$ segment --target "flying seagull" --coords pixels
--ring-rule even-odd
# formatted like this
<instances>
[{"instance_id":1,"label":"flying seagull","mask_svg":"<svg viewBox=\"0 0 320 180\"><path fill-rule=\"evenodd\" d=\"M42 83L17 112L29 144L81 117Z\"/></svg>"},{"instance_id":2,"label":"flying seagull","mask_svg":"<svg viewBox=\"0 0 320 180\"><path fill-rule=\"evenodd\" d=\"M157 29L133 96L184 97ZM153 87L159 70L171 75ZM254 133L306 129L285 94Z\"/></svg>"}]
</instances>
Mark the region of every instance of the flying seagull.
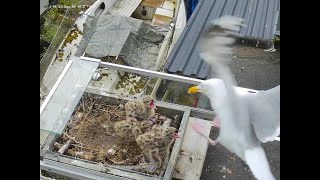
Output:
<instances>
[{"instance_id":1,"label":"flying seagull","mask_svg":"<svg viewBox=\"0 0 320 180\"><path fill-rule=\"evenodd\" d=\"M203 134L200 125L196 123L192 124L193 129L208 140L210 144L214 145L218 142L246 162L254 176L259 180L271 180L275 179L272 173L264 150L261 145L261 142L273 141L280 133L280 85L274 88L266 91L262 91L254 94L249 93L245 94L238 93L235 89L236 83L234 78L227 64L230 60L230 56L232 52L231 46L234 42L236 37L241 27L244 26L242 18L230 16L224 16L215 20L208 30L199 40L200 57L209 64L218 79L208 79L199 85L189 88L188 93L201 93L207 96L220 121L215 121L220 127L219 137L214 141Z\"/></svg>"}]
</instances>

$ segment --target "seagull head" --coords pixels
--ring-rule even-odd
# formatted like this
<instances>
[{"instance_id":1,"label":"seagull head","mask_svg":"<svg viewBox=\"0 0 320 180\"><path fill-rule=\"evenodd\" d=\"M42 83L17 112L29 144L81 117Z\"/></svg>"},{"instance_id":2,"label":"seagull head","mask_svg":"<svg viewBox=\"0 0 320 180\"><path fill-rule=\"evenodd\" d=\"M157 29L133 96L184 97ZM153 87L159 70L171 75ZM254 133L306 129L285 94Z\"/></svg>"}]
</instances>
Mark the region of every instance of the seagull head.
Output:
<instances>
[{"instance_id":1,"label":"seagull head","mask_svg":"<svg viewBox=\"0 0 320 180\"><path fill-rule=\"evenodd\" d=\"M210 98L210 97L214 98L221 95L221 91L222 93L224 90L224 85L222 80L218 79L209 79L204 81L200 84L197 86L193 86L188 89L188 93L191 94L200 93L205 95Z\"/></svg>"},{"instance_id":2,"label":"seagull head","mask_svg":"<svg viewBox=\"0 0 320 180\"><path fill-rule=\"evenodd\" d=\"M143 102L147 108L152 109L157 109L153 99L151 96L146 96L143 98Z\"/></svg>"}]
</instances>

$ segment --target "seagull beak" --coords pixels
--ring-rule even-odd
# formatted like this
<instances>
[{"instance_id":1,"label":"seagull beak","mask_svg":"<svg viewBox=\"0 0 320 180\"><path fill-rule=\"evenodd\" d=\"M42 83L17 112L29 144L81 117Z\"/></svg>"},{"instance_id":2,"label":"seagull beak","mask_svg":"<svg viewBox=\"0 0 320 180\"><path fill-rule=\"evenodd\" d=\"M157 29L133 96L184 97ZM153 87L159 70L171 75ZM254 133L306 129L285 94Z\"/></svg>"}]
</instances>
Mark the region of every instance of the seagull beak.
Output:
<instances>
[{"instance_id":1,"label":"seagull beak","mask_svg":"<svg viewBox=\"0 0 320 180\"><path fill-rule=\"evenodd\" d=\"M198 86L194 86L190 88L189 87L188 92L189 94L193 94L199 92L200 92L200 90Z\"/></svg>"}]
</instances>

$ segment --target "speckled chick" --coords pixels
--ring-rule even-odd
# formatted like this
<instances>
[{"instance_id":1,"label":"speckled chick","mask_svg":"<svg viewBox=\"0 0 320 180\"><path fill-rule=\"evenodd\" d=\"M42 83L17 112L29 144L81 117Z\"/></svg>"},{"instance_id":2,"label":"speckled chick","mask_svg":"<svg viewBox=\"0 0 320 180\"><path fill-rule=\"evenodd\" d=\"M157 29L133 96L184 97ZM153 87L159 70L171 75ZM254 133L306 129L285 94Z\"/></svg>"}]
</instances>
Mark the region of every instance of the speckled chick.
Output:
<instances>
[{"instance_id":1,"label":"speckled chick","mask_svg":"<svg viewBox=\"0 0 320 180\"><path fill-rule=\"evenodd\" d=\"M134 141L136 137L135 134L138 135L137 130L136 131L137 127L139 130L139 122L134 118L128 118L125 120L119 121L114 123L114 129L117 136L124 139L129 142Z\"/></svg>"},{"instance_id":2,"label":"speckled chick","mask_svg":"<svg viewBox=\"0 0 320 180\"><path fill-rule=\"evenodd\" d=\"M149 96L145 96L142 100L128 101L125 105L125 109L127 118L131 118L129 117L135 118L139 121L149 120L151 118L155 115L155 111L156 107L154 103L154 99Z\"/></svg>"},{"instance_id":3,"label":"speckled chick","mask_svg":"<svg viewBox=\"0 0 320 180\"><path fill-rule=\"evenodd\" d=\"M172 127L169 127L166 129L164 131L160 125L154 125L150 131L143 134L141 134L137 136L136 141L142 151L143 155L147 157L152 161L155 163L160 163L161 165L160 151L166 151L167 147L173 139L177 138L176 129Z\"/></svg>"}]
</instances>

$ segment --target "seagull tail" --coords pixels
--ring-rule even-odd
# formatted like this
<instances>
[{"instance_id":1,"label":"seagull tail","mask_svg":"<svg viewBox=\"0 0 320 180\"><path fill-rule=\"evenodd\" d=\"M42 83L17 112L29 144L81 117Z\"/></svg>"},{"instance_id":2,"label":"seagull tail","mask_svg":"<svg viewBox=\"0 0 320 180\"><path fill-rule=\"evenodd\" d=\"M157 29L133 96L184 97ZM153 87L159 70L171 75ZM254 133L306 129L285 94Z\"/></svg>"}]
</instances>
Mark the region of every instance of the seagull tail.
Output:
<instances>
[{"instance_id":1,"label":"seagull tail","mask_svg":"<svg viewBox=\"0 0 320 180\"><path fill-rule=\"evenodd\" d=\"M275 178L272 173L270 169L270 168L265 152L261 146L259 146L245 151L245 160L250 169L255 177L259 180L275 180Z\"/></svg>"}]
</instances>

